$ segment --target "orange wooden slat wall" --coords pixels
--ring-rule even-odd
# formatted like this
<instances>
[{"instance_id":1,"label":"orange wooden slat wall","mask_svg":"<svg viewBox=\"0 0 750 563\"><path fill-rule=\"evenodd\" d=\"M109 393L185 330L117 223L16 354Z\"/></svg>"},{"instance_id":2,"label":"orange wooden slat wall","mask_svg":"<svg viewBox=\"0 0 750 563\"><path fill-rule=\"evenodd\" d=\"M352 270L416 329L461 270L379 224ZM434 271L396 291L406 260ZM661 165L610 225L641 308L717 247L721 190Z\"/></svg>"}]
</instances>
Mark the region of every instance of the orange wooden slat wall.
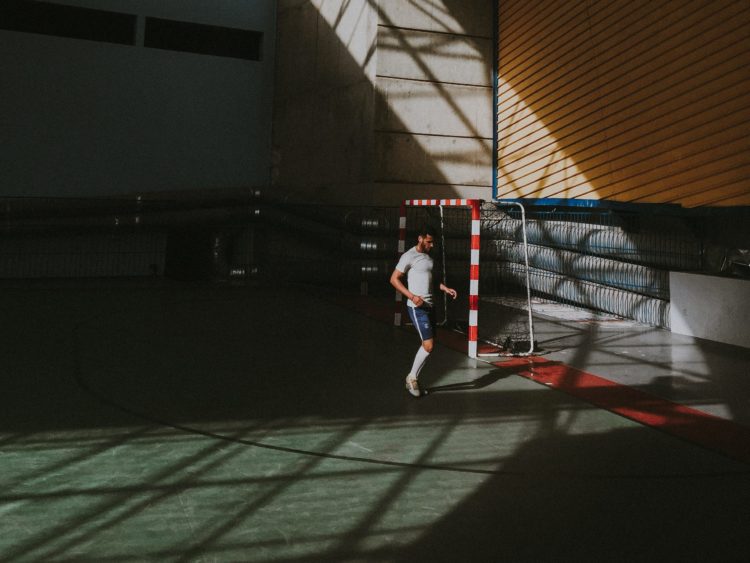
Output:
<instances>
[{"instance_id":1,"label":"orange wooden slat wall","mask_svg":"<svg viewBox=\"0 0 750 563\"><path fill-rule=\"evenodd\" d=\"M746 0L628 0L570 0L562 3L555 0L499 0L498 155L498 197L599 199L624 202L681 204L686 207L750 205L750 3Z\"/></svg>"}]
</instances>

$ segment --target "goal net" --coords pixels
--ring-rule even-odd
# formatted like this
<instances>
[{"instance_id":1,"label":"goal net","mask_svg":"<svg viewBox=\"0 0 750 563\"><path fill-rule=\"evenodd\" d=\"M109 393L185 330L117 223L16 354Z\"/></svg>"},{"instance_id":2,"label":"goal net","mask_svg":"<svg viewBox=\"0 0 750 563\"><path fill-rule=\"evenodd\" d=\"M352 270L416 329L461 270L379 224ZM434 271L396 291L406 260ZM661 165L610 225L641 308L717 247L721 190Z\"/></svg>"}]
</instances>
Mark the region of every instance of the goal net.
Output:
<instances>
[{"instance_id":1,"label":"goal net","mask_svg":"<svg viewBox=\"0 0 750 563\"><path fill-rule=\"evenodd\" d=\"M418 230L426 224L434 234L435 246L432 255L435 261L433 276L436 286L442 282L458 291L458 298L454 300L439 292L435 296L436 320L439 326L466 334L469 356L530 355L534 350L533 323L526 251L524 209L519 203L484 203L478 200L407 200L401 208L400 253L415 244ZM401 324L403 303L397 292L395 324Z\"/></svg>"}]
</instances>

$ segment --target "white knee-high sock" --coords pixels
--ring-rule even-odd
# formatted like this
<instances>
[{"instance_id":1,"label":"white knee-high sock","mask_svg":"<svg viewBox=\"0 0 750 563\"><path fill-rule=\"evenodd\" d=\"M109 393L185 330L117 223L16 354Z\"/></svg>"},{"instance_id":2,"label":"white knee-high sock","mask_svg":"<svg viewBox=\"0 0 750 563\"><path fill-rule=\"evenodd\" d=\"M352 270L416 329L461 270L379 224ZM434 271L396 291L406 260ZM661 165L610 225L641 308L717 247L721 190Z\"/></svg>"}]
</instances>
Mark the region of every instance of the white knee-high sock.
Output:
<instances>
[{"instance_id":1,"label":"white knee-high sock","mask_svg":"<svg viewBox=\"0 0 750 563\"><path fill-rule=\"evenodd\" d=\"M412 368L410 373L416 377L418 377L419 373L423 367L426 361L430 354L421 345L415 356Z\"/></svg>"}]
</instances>

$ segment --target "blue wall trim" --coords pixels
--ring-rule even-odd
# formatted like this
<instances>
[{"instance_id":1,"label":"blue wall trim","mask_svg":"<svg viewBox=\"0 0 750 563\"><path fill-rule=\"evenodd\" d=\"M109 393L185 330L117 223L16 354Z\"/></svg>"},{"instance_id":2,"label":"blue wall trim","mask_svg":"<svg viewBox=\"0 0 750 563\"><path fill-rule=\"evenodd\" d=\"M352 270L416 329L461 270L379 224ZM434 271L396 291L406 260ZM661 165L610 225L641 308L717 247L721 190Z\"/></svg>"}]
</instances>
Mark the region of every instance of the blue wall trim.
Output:
<instances>
[{"instance_id":1,"label":"blue wall trim","mask_svg":"<svg viewBox=\"0 0 750 563\"><path fill-rule=\"evenodd\" d=\"M589 209L593 211L603 211L607 210L646 213L663 213L687 215L705 215L730 214L750 211L750 206L718 207L704 207L685 208L678 204L658 203L635 203L606 200L549 198L493 198L493 201L504 202L513 202L520 203L527 207L538 206L550 206Z\"/></svg>"},{"instance_id":2,"label":"blue wall trim","mask_svg":"<svg viewBox=\"0 0 750 563\"><path fill-rule=\"evenodd\" d=\"M572 207L605 210L642 211L650 210L667 211L678 211L683 209L680 205L676 204L631 203L606 200L578 199L552 198L506 198L496 201L514 202L521 203L526 206L545 206Z\"/></svg>"}]
</instances>

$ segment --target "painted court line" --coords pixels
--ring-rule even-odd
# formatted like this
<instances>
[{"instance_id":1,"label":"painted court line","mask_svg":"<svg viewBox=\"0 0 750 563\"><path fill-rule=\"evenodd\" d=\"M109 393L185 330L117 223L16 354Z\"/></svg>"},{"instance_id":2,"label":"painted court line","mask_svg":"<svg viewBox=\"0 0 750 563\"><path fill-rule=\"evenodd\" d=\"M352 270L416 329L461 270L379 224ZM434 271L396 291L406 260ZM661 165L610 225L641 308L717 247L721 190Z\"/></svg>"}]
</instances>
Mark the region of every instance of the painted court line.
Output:
<instances>
[{"instance_id":1,"label":"painted court line","mask_svg":"<svg viewBox=\"0 0 750 563\"><path fill-rule=\"evenodd\" d=\"M540 357L514 358L492 364L506 369L513 368L515 374L564 392L591 404L647 426L663 431L671 435L720 453L750 465L750 428L697 410L606 379L559 362L550 361Z\"/></svg>"}]
</instances>

